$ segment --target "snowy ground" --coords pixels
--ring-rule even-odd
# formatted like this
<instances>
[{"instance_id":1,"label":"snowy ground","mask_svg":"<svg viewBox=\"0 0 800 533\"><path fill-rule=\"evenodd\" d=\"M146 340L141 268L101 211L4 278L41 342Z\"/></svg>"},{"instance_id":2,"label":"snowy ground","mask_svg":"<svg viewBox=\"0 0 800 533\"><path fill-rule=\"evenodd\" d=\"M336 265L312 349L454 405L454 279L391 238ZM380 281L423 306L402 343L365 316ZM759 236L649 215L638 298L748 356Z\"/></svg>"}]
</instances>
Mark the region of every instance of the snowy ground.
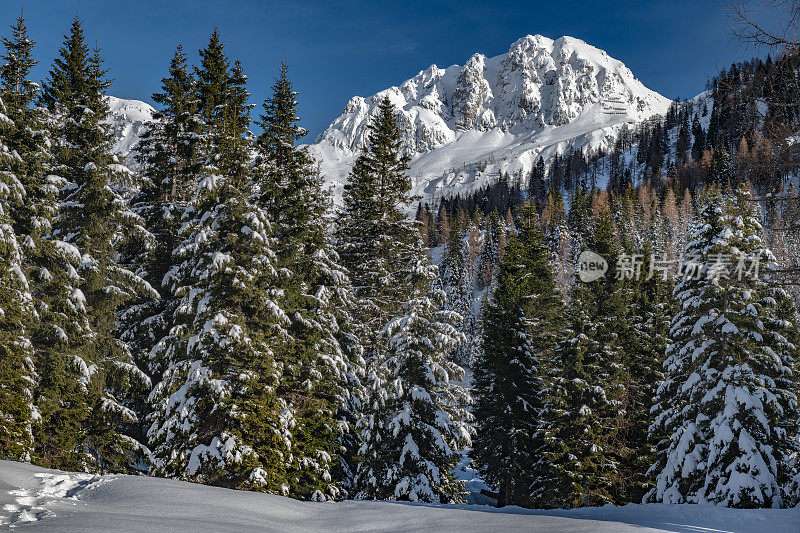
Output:
<instances>
[{"instance_id":1,"label":"snowy ground","mask_svg":"<svg viewBox=\"0 0 800 533\"><path fill-rule=\"evenodd\" d=\"M0 529L17 531L98 532L182 531L201 532L292 531L456 531L463 533L477 531L613 532L617 533L662 531L719 533L728 531L762 533L797 533L800 529L800 508L789 510L735 510L700 506L634 505L560 511L539 511L514 508L497 509L480 506L437 506L384 502L358 502L324 503L302 502L276 496L228 490L162 479L126 476L102 476L54 471L19 463L0 461Z\"/></svg>"}]
</instances>

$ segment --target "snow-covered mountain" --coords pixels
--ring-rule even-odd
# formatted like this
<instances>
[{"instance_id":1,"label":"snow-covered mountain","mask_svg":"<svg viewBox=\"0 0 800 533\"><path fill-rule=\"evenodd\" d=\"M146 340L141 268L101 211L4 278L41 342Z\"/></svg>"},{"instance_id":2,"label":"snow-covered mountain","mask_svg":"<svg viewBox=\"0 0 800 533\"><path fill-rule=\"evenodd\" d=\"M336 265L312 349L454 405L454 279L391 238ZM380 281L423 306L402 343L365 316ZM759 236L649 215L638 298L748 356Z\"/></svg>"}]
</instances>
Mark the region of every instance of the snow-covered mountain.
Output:
<instances>
[{"instance_id":1,"label":"snow-covered mountain","mask_svg":"<svg viewBox=\"0 0 800 533\"><path fill-rule=\"evenodd\" d=\"M443 69L433 65L398 86L391 87L367 98L356 96L349 101L341 114L309 147L310 153L320 161L323 173L338 202L349 171L368 134L367 125L376 112L378 104L387 94L400 112L399 118L406 144L413 156L410 173L413 181L413 192L434 203L440 198L473 191L497 180L502 171L513 179L526 176L540 156L547 160L568 149L599 149L612 147L623 124L636 123L667 110L670 100L645 87L624 64L603 51L575 38L564 37L554 40L538 35L529 35L513 43L507 53L489 58L476 52L463 66L455 65ZM145 102L109 97L111 112L109 121L116 138L115 151L122 156L129 156L151 119L154 109ZM128 158L129 166L136 163Z\"/></svg>"},{"instance_id":2,"label":"snow-covered mountain","mask_svg":"<svg viewBox=\"0 0 800 533\"><path fill-rule=\"evenodd\" d=\"M666 113L670 100L645 87L622 62L610 57L606 52L575 38L564 37L554 40L538 35L529 35L513 43L507 53L489 58L476 52L463 66L455 65L443 69L433 65L400 85L386 89L368 98L356 96L349 101L341 114L308 149L321 162L322 170L338 199L350 168L368 134L367 124L377 111L378 103L387 95L400 111L400 120L406 143L413 156L410 172L413 180L413 192L435 202L440 197L472 191L497 180L502 171L512 178L526 176L540 155L546 160L568 148L595 149L611 147L623 124L639 122L653 115Z\"/></svg>"},{"instance_id":3,"label":"snow-covered mountain","mask_svg":"<svg viewBox=\"0 0 800 533\"><path fill-rule=\"evenodd\" d=\"M152 122L155 110L147 103L137 100L120 99L112 96L107 97L110 110L109 117L107 121L114 136L114 153L123 157L128 158L126 162L132 166L135 162L129 156L138 143L142 135L146 131L148 123Z\"/></svg>"}]
</instances>

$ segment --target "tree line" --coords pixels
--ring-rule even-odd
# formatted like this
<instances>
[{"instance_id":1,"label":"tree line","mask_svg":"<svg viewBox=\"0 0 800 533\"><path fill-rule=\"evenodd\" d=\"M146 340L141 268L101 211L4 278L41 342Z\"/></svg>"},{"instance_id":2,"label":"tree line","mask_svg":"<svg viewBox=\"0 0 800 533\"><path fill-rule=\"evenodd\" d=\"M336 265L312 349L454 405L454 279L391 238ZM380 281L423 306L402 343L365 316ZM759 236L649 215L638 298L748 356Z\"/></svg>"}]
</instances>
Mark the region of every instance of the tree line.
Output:
<instances>
[{"instance_id":1,"label":"tree line","mask_svg":"<svg viewBox=\"0 0 800 533\"><path fill-rule=\"evenodd\" d=\"M299 124L296 95L283 64L255 120L242 64L229 58L216 28L193 68L179 45L153 98L159 108L136 154L138 170L132 171L111 152L106 91L110 83L99 48L89 49L80 19L74 19L42 87L28 79L37 59L22 16L4 39L0 128L2 166L2 351L0 374L0 456L68 470L145 473L240 489L267 491L307 499L354 497L435 500L458 499L462 489L452 473L461 447L470 441L469 394L458 380L463 371L446 356L463 338L453 324L457 314L441 309L443 294L416 227L399 210L411 189L393 108L385 101L371 127L370 142L352 171L341 219L334 227L327 215L331 205L313 161L296 143L306 133Z\"/></svg>"}]
</instances>

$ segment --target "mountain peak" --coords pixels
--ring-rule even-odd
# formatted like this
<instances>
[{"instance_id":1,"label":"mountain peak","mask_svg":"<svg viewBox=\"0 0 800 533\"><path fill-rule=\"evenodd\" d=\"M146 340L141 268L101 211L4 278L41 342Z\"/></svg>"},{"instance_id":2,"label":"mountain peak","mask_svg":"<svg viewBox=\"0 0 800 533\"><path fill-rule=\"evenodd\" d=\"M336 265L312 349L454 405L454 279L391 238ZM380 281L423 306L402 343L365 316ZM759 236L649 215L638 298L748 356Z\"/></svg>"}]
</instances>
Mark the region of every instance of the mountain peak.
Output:
<instances>
[{"instance_id":1,"label":"mountain peak","mask_svg":"<svg viewBox=\"0 0 800 533\"><path fill-rule=\"evenodd\" d=\"M473 190L497 179L501 172L524 179L539 156L547 159L569 147L600 148L612 144L623 124L639 122L653 115L666 112L670 100L646 88L623 63L578 38L563 36L554 40L538 34L525 36L512 43L507 52L491 58L476 52L462 66L453 65L445 69L432 65L399 85L388 88L369 97L352 97L341 115L321 134L310 148L311 153L321 160L322 168L337 193L346 179L349 168L368 137L367 125L376 112L378 102L387 96L397 108L406 146L412 154L411 174L415 193L432 199Z\"/></svg>"}]
</instances>

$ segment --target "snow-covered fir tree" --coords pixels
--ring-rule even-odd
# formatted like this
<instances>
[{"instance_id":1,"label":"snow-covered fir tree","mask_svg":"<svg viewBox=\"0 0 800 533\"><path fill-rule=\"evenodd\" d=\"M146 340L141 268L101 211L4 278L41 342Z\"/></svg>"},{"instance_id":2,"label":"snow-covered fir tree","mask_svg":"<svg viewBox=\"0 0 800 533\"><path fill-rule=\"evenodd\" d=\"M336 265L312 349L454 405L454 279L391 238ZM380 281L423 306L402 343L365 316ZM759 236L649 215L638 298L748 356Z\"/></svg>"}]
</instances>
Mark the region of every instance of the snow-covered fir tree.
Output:
<instances>
[{"instance_id":1,"label":"snow-covered fir tree","mask_svg":"<svg viewBox=\"0 0 800 533\"><path fill-rule=\"evenodd\" d=\"M55 173L67 182L61 189L61 206L54 234L69 246L72 254L79 262L77 290L72 295L76 308L85 307L88 311L91 333L84 358L79 363L91 413L85 421L85 450L90 459L89 467L104 470L125 468L134 464L145 451L141 444L126 434L130 425L138 423L138 416L126 405L138 387L147 387L149 379L134 363L127 345L116 338L117 311L126 301L139 295L159 296L138 274L117 263L119 249L135 235L143 243L151 238L142 225L142 220L129 209L118 186L130 182L130 172L111 152L110 135L104 122L108 114L105 92L109 84L98 49L91 52L86 44L81 21L75 18L50 72L42 95L54 122Z\"/></svg>"},{"instance_id":2,"label":"snow-covered fir tree","mask_svg":"<svg viewBox=\"0 0 800 533\"><path fill-rule=\"evenodd\" d=\"M647 240L642 249L629 255L631 267L641 269L638 278L633 278L626 320L624 344L624 364L627 370L623 402L624 414L622 418L618 438L620 474L613 490L618 502L639 501L651 486L647 472L655 457L655 442L648 435L648 430L654 419L652 411L657 389L663 378L664 353L669 342L668 336L671 320L675 313L675 307L672 295L673 281L669 270L671 263L665 261L665 251L655 252Z\"/></svg>"},{"instance_id":3,"label":"snow-covered fir tree","mask_svg":"<svg viewBox=\"0 0 800 533\"><path fill-rule=\"evenodd\" d=\"M201 51L202 64L197 73L200 111L204 121L200 148L204 159L196 196L179 233L181 241L173 253L174 265L165 278L165 287L180 301L172 320L174 325L156 347L166 366L162 378L151 394L153 409L149 432L154 474L230 487L289 493L286 470L291 461L292 429L295 423L284 400L277 396L281 373L273 352L279 338L284 336L290 320L277 304L279 293L275 288L278 275L271 228L266 211L253 202L254 192L249 158L250 120L241 65L230 65L216 28L206 48Z\"/></svg>"},{"instance_id":4,"label":"snow-covered fir tree","mask_svg":"<svg viewBox=\"0 0 800 533\"><path fill-rule=\"evenodd\" d=\"M30 326L35 319L29 285L23 270L23 250L19 239L12 225L12 208L25 202L25 190L20 180L16 177L12 163L20 156L11 151L5 141L7 134L15 125L6 113L7 108L0 97L0 457L10 460L30 460L33 449L33 437L32 426L38 414L33 403L33 389L36 377L33 359L32 343L29 337Z\"/></svg>"},{"instance_id":5,"label":"snow-covered fir tree","mask_svg":"<svg viewBox=\"0 0 800 533\"><path fill-rule=\"evenodd\" d=\"M628 294L622 281L616 279L616 263L621 251L614 234L610 212L602 210L594 223L595 228L585 247L606 259L610 266L604 277L588 283L578 280L574 281L569 319L570 325L553 358L550 374L553 378L550 396L542 415L547 447L543 457L549 466L548 477L541 479L539 496L548 506L569 507L604 504L615 499L612 490L619 467L619 457L614 447L618 440L618 425L624 413L622 402L625 393L626 373L623 346L626 307L628 302Z\"/></svg>"},{"instance_id":6,"label":"snow-covered fir tree","mask_svg":"<svg viewBox=\"0 0 800 533\"><path fill-rule=\"evenodd\" d=\"M438 274L427 256L417 224L404 216L399 207L409 203L410 180L406 174L409 158L404 153L395 110L387 97L381 102L378 113L371 124L369 142L355 163L345 190L345 209L338 231L343 260L351 273L358 302L359 334L367 350L366 400L358 426L362 442L357 474L358 496L364 498L386 498L418 501L447 501L460 498L461 486L453 474L460 448L469 443L469 394L460 383L464 370L450 360L451 352L464 339L452 323L461 319L454 312L442 310L446 297L442 289L431 289Z\"/></svg>"},{"instance_id":7,"label":"snow-covered fir tree","mask_svg":"<svg viewBox=\"0 0 800 533\"><path fill-rule=\"evenodd\" d=\"M659 445L659 458L651 470L657 482L647 499L669 503L710 503L736 507L781 507L793 501L781 493L792 473L789 457L798 452L796 386L793 374L797 354L796 337L785 332L797 329L796 314L785 298L779 307L775 289L764 276L769 274L763 267L772 262L772 254L760 241L761 223L746 190L740 189L732 197L709 193L684 252L683 276L674 290L680 307L672 322L664 369L666 378L657 391L656 420L650 431L664 438Z\"/></svg>"},{"instance_id":8,"label":"snow-covered fir tree","mask_svg":"<svg viewBox=\"0 0 800 533\"><path fill-rule=\"evenodd\" d=\"M414 200L408 197L410 182L406 175L410 156L404 152L393 106L387 96L380 104L378 114L369 125L370 133L368 145L355 162L344 191L344 209L338 225L338 246L343 264L349 272L357 300L356 318L359 336L368 355L375 350L383 327L400 311L410 295L425 279L425 272L418 270L418 264L425 253L421 252L416 223L407 219L400 206Z\"/></svg>"},{"instance_id":9,"label":"snow-covered fir tree","mask_svg":"<svg viewBox=\"0 0 800 533\"><path fill-rule=\"evenodd\" d=\"M53 166L49 126L45 110L35 105L40 95L39 86L28 78L36 62L33 58L34 41L29 39L25 21L21 16L12 27L11 36L3 38L3 64L0 68L4 113L9 120L4 122L3 139L11 157L3 159L6 170L21 184L24 194L22 201L9 203L12 225L23 248L22 268L33 298L33 312L27 319L37 377L34 392L34 418L39 418L41 423L33 425L34 442L32 459L45 466L72 469L85 469L87 457L83 449L83 425L89 414L85 386L81 369L85 367L87 343L91 332L86 307L78 304L83 294L78 288L81 257L74 247L54 237L51 232L59 210L59 190L67 182L62 178L50 173Z\"/></svg>"},{"instance_id":10,"label":"snow-covered fir tree","mask_svg":"<svg viewBox=\"0 0 800 533\"><path fill-rule=\"evenodd\" d=\"M179 45L171 60L168 76L162 79L161 91L153 94L152 98L160 107L153 115L154 120L148 127L137 148L141 184L138 192L131 201L131 209L140 216L153 236L154 245L136 257L138 269L148 283L161 291L164 279L172 264L172 252L178 244L178 233L197 184L200 167L197 151L200 128L194 79L188 69L186 56ZM172 327L172 318L179 301L167 288L158 299L145 298L133 302L122 314L125 327L122 337L130 346L137 362L151 377L161 376L165 359L156 347Z\"/></svg>"},{"instance_id":11,"label":"snow-covered fir tree","mask_svg":"<svg viewBox=\"0 0 800 533\"><path fill-rule=\"evenodd\" d=\"M354 334L350 313L355 304L348 276L330 242L327 216L330 206L328 195L322 190L322 179L305 149L297 147L297 142L307 133L299 124L298 105L286 64L282 64L259 122L264 131L256 140L258 159L256 181L258 201L269 213L275 238L275 249L279 274L280 305L290 319L277 359L281 366L281 380L278 393L286 401L295 421L292 433L292 461L288 473L291 495L303 498L337 497L340 491L332 478L334 463L343 445L348 460L340 461L344 487L352 486L352 461L355 444L352 425L356 420L361 399L360 381L365 371L361 346Z\"/></svg>"},{"instance_id":12,"label":"snow-covered fir tree","mask_svg":"<svg viewBox=\"0 0 800 533\"><path fill-rule=\"evenodd\" d=\"M456 350L453 356L454 361L462 366L470 366L471 362L475 340L476 323L473 315L474 265L467 262L469 225L465 216L458 210L452 220L449 230L449 237L444 246L444 255L440 272L440 278L447 296L447 309L454 311L464 318L459 325L459 329L465 336L465 341Z\"/></svg>"},{"instance_id":13,"label":"snow-covered fir tree","mask_svg":"<svg viewBox=\"0 0 800 533\"><path fill-rule=\"evenodd\" d=\"M406 305L405 313L389 321L382 333L381 351L372 363L366 380L368 392L364 418L359 423L363 442L358 473L359 497L369 499L392 499L431 502L460 502L463 485L452 473L461 457L460 450L471 443L472 428L469 424L472 418L467 409L471 401L469 391L460 384L464 370L449 359L453 349L465 339L453 324L462 318L452 311L441 310L447 296L440 288L428 294L410 299Z\"/></svg>"},{"instance_id":14,"label":"snow-covered fir tree","mask_svg":"<svg viewBox=\"0 0 800 533\"><path fill-rule=\"evenodd\" d=\"M490 299L484 316L483 351L474 368L474 379L476 399L475 413L477 432L472 454L484 479L498 488L498 505L547 506L547 501L539 498L541 479L547 479L541 471L548 467L540 462L545 444L542 428L542 411L547 401L549 382L548 363L558 345L558 336L563 328L563 308L560 294L556 287L548 249L545 244L534 207L529 203L524 206L518 222L519 233L511 236L501 263L497 288Z\"/></svg>"}]
</instances>

